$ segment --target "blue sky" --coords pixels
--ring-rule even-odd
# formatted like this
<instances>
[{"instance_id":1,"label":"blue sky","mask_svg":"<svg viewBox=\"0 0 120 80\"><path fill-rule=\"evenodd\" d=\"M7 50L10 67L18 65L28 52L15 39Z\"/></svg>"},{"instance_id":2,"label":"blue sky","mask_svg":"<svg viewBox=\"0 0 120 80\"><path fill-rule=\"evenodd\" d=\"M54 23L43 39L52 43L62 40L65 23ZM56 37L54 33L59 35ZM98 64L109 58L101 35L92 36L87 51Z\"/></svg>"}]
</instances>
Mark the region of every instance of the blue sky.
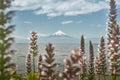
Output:
<instances>
[{"instance_id":1,"label":"blue sky","mask_svg":"<svg viewBox=\"0 0 120 80\"><path fill-rule=\"evenodd\" d=\"M67 34L68 35L78 38L83 34L84 34L86 38L97 38L102 35L106 36L106 24L108 17L107 18L109 5L109 0L14 0L13 4L12 2L12 7L11 9L15 10L15 12L16 16L14 17L13 22L16 26L15 33L14 31L14 36L19 39L27 39L29 36L31 31L35 31L38 32L39 36L45 36L50 35L54 33L59 30L61 30ZM117 14L118 14L117 18L119 25L120 23L120 0L116 0L117 2Z\"/></svg>"}]
</instances>

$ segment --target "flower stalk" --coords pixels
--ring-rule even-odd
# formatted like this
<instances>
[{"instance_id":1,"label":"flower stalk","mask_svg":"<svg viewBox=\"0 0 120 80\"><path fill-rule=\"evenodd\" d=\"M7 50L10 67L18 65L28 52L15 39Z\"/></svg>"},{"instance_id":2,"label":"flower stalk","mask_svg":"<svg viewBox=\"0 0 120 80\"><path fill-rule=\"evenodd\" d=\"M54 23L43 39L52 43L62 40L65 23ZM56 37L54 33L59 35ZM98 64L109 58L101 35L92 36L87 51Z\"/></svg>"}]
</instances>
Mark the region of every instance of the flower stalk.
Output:
<instances>
[{"instance_id":1,"label":"flower stalk","mask_svg":"<svg viewBox=\"0 0 120 80\"><path fill-rule=\"evenodd\" d=\"M31 54L28 54L26 58L26 73L27 75L31 73L32 72L31 63Z\"/></svg>"},{"instance_id":2,"label":"flower stalk","mask_svg":"<svg viewBox=\"0 0 120 80\"><path fill-rule=\"evenodd\" d=\"M65 70L60 73L61 74L60 78L61 77L65 80L70 80L75 79L78 75L79 77L80 68L79 63L80 55L80 51L79 50L76 50L72 51L70 58L71 59L66 59L64 60L66 64L66 68L64 69Z\"/></svg>"},{"instance_id":3,"label":"flower stalk","mask_svg":"<svg viewBox=\"0 0 120 80\"><path fill-rule=\"evenodd\" d=\"M89 41L89 67L88 65L89 69L88 71L89 73L89 79L87 80L94 80L94 54L93 45L91 41Z\"/></svg>"},{"instance_id":4,"label":"flower stalk","mask_svg":"<svg viewBox=\"0 0 120 80\"><path fill-rule=\"evenodd\" d=\"M38 58L38 72L41 73L42 71L43 66L42 65L42 55L40 54Z\"/></svg>"},{"instance_id":5,"label":"flower stalk","mask_svg":"<svg viewBox=\"0 0 120 80\"><path fill-rule=\"evenodd\" d=\"M85 49L84 36L82 34L81 39L80 44L81 42L80 47L80 61L79 59L80 63L81 70L80 73L79 80L85 80L87 75L87 66L85 56Z\"/></svg>"},{"instance_id":6,"label":"flower stalk","mask_svg":"<svg viewBox=\"0 0 120 80\"><path fill-rule=\"evenodd\" d=\"M33 69L32 68L33 72L36 72L35 67L35 57L37 56L38 52L38 46L37 41L38 37L37 39L37 33L36 32L32 32L31 34L30 43L30 47L29 45L30 49L30 53L32 56L32 61L33 59L32 63L32 67Z\"/></svg>"},{"instance_id":7,"label":"flower stalk","mask_svg":"<svg viewBox=\"0 0 120 80\"><path fill-rule=\"evenodd\" d=\"M107 70L106 59L105 48L105 44L104 40L105 42L103 35L100 40L100 42L98 46L98 55L95 59L95 73L99 76L99 80L100 80L100 78L101 74L104 78L104 80L106 80L106 74L105 74Z\"/></svg>"},{"instance_id":8,"label":"flower stalk","mask_svg":"<svg viewBox=\"0 0 120 80\"><path fill-rule=\"evenodd\" d=\"M120 57L120 53L118 52L120 52L120 48L119 43L120 45L119 36L120 36L119 27L117 23L116 16L117 16L116 13L116 7L115 0L110 0L110 10L109 14L108 29L108 46L109 60L109 68L112 78L112 80L116 80L117 78L117 74L120 70L119 71L120 62L119 61Z\"/></svg>"},{"instance_id":9,"label":"flower stalk","mask_svg":"<svg viewBox=\"0 0 120 80\"><path fill-rule=\"evenodd\" d=\"M12 76L14 75L10 75L10 71L14 70L12 69L17 67L16 66L13 62L12 64L11 61L13 55L15 51L16 50L12 50L11 47L12 43L13 45L14 39L15 38L11 37L11 35L14 30L14 25L11 25L9 24L11 20L14 15L13 13L15 12L11 11L7 11L8 8L11 7L11 0L0 0L0 79L5 80L7 80L11 78L11 76Z\"/></svg>"},{"instance_id":10,"label":"flower stalk","mask_svg":"<svg viewBox=\"0 0 120 80\"><path fill-rule=\"evenodd\" d=\"M57 65L58 64L54 63L55 60L54 55L56 55L52 52L54 52L54 48L52 44L50 43L49 42L46 46L46 50L45 48L47 54L45 54L45 63L42 63L43 68L41 69L43 69L41 73L41 80L53 80L56 78L55 74L56 76L55 72L55 69Z\"/></svg>"}]
</instances>

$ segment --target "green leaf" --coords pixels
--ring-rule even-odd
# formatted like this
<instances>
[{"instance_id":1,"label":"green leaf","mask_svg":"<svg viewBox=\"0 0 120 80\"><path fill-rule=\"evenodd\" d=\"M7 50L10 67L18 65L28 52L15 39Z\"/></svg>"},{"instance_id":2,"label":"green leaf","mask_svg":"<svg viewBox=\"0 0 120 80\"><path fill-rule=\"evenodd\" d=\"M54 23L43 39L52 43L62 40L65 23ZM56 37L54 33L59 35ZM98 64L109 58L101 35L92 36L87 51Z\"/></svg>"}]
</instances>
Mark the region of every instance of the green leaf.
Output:
<instances>
[{"instance_id":1,"label":"green leaf","mask_svg":"<svg viewBox=\"0 0 120 80\"><path fill-rule=\"evenodd\" d=\"M10 70L9 73L10 75L14 75L16 72L16 70L14 69Z\"/></svg>"},{"instance_id":2,"label":"green leaf","mask_svg":"<svg viewBox=\"0 0 120 80\"><path fill-rule=\"evenodd\" d=\"M41 74L32 72L30 73L26 76L26 80L38 80L40 76L40 75Z\"/></svg>"}]
</instances>

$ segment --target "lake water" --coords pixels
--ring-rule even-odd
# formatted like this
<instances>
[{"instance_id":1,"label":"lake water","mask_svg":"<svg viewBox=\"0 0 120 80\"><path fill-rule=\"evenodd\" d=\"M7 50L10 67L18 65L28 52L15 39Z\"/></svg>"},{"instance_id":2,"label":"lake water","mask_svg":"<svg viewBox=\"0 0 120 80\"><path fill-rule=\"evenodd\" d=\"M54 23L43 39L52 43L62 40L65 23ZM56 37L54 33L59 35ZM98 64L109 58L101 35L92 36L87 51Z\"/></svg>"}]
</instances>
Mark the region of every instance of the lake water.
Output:
<instances>
[{"instance_id":1,"label":"lake water","mask_svg":"<svg viewBox=\"0 0 120 80\"><path fill-rule=\"evenodd\" d=\"M72 50L77 49L79 49L79 44L65 44L61 43L63 44L53 44L55 48L55 52L54 50L55 56L55 62L60 64L59 69L63 69L64 68L64 64L63 59L68 58L69 58L70 55ZM13 62L17 64L17 69L18 73L23 73L21 74L25 73L25 65L26 55L29 51L28 48L29 44L21 43L17 43L13 45L13 49L17 50L16 51L16 52L13 58ZM45 52L45 48L46 44L39 44L39 54L45 55L43 54L47 53ZM88 44L84 45L87 47L85 49L87 58L88 60L88 54L89 56L88 52L89 52ZM95 44L93 45L94 47L95 56L97 53L97 46L99 45ZM37 62L37 57L36 60Z\"/></svg>"}]
</instances>

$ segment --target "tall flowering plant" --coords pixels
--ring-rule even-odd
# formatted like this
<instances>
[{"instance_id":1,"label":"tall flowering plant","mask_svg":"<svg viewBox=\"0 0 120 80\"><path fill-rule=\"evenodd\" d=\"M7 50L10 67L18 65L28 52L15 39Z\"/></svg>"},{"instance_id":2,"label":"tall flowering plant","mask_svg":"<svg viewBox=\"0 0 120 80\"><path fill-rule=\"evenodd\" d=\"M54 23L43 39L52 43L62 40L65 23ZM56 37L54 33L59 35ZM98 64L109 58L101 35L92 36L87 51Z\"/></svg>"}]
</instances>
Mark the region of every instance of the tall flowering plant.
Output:
<instances>
[{"instance_id":1,"label":"tall flowering plant","mask_svg":"<svg viewBox=\"0 0 120 80\"><path fill-rule=\"evenodd\" d=\"M38 72L41 74L43 66L42 65L42 61L43 61L41 53L38 58Z\"/></svg>"},{"instance_id":2,"label":"tall flowering plant","mask_svg":"<svg viewBox=\"0 0 120 80\"><path fill-rule=\"evenodd\" d=\"M73 51L72 52L70 58L71 59L65 59L64 61L66 64L66 69L65 67L64 71L63 71L59 74L60 75L58 76L63 78L63 80L73 80L74 79L79 75L80 67L78 63L79 63L80 55L80 51L79 50L75 50Z\"/></svg>"},{"instance_id":3,"label":"tall flowering plant","mask_svg":"<svg viewBox=\"0 0 120 80\"><path fill-rule=\"evenodd\" d=\"M101 74L104 78L104 80L106 80L106 74L105 74L107 71L107 65L106 61L107 63L106 59L105 48L105 41L103 35L100 40L100 42L98 46L98 55L95 59L95 73L99 76L99 80L100 80L100 76Z\"/></svg>"},{"instance_id":4,"label":"tall flowering plant","mask_svg":"<svg viewBox=\"0 0 120 80\"><path fill-rule=\"evenodd\" d=\"M85 55L85 47L84 36L82 34L80 44L80 59L79 59L81 70L80 69L80 74L79 79L81 80L85 80L87 75L87 67Z\"/></svg>"},{"instance_id":5,"label":"tall flowering plant","mask_svg":"<svg viewBox=\"0 0 120 80\"><path fill-rule=\"evenodd\" d=\"M30 39L29 52L26 57L26 73L29 74L31 72L36 72L35 67L35 58L38 53L38 49L37 38L37 33L36 32L32 32L31 35Z\"/></svg>"},{"instance_id":6,"label":"tall flowering plant","mask_svg":"<svg viewBox=\"0 0 120 80\"><path fill-rule=\"evenodd\" d=\"M54 52L54 48L52 44L50 43L49 42L46 46L46 50L45 48L47 54L45 54L45 63L42 63L42 68L43 66L42 70L40 80L54 80L56 78L55 69L57 65L54 61L55 61L54 55L56 55L52 52Z\"/></svg>"},{"instance_id":7,"label":"tall flowering plant","mask_svg":"<svg viewBox=\"0 0 120 80\"><path fill-rule=\"evenodd\" d=\"M120 58L120 48L119 43L120 45L119 36L120 36L119 27L116 20L116 7L115 0L110 0L110 10L109 14L108 29L108 46L109 60L109 68L112 78L112 80L116 80L117 76L116 78L117 72L119 72L120 71L119 66L120 68L120 60L119 62Z\"/></svg>"},{"instance_id":8,"label":"tall flowering plant","mask_svg":"<svg viewBox=\"0 0 120 80\"><path fill-rule=\"evenodd\" d=\"M14 15L13 13L14 13L13 11L9 11L6 9L10 8L11 4L11 0L0 0L0 79L5 80L11 79L10 78L11 76L10 71L14 69L12 68L15 68L15 64L13 63L11 63L12 56L15 51L13 50L11 50L11 45L12 45L14 41L13 37L11 37L11 35L14 29L14 25L11 25L9 24L11 20Z\"/></svg>"},{"instance_id":9,"label":"tall flowering plant","mask_svg":"<svg viewBox=\"0 0 120 80\"><path fill-rule=\"evenodd\" d=\"M32 64L33 72L36 72L35 67L35 58L38 53L38 46L37 41L38 37L37 39L37 33L36 32L32 32L31 35L30 40L30 44L29 49L30 47L29 52L32 56L32 61L33 59Z\"/></svg>"},{"instance_id":10,"label":"tall flowering plant","mask_svg":"<svg viewBox=\"0 0 120 80\"><path fill-rule=\"evenodd\" d=\"M27 75L32 72L31 63L31 54L28 54L26 58L26 73Z\"/></svg>"},{"instance_id":11,"label":"tall flowering plant","mask_svg":"<svg viewBox=\"0 0 120 80\"><path fill-rule=\"evenodd\" d=\"M94 54L93 45L91 41L89 41L89 67L88 65L89 69L88 68L89 76L89 80L94 80L95 79L94 76Z\"/></svg>"}]
</instances>

